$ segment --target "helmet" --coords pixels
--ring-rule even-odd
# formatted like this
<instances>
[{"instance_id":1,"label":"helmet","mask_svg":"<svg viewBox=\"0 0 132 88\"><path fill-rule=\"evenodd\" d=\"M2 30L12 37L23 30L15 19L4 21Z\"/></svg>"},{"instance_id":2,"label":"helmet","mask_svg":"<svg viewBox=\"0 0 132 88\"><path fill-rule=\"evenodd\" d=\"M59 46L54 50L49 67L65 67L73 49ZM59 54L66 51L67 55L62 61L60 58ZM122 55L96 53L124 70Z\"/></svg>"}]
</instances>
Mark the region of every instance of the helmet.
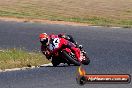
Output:
<instances>
[{"instance_id":1,"label":"helmet","mask_svg":"<svg viewBox=\"0 0 132 88\"><path fill-rule=\"evenodd\" d=\"M46 45L45 46L49 44L49 37L46 33L42 33L39 35L40 41L42 44L42 45Z\"/></svg>"}]
</instances>

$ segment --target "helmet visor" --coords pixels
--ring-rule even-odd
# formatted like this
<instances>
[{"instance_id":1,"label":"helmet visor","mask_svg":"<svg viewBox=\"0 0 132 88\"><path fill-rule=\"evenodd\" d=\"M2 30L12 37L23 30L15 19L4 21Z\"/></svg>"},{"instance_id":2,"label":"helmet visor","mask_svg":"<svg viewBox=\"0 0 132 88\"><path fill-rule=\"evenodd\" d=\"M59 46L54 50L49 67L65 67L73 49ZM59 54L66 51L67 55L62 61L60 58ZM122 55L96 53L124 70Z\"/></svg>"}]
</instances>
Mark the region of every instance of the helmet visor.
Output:
<instances>
[{"instance_id":1,"label":"helmet visor","mask_svg":"<svg viewBox=\"0 0 132 88\"><path fill-rule=\"evenodd\" d=\"M44 39L46 38L42 39L40 39L40 42L43 44L41 45L46 45L48 42L48 38Z\"/></svg>"}]
</instances>

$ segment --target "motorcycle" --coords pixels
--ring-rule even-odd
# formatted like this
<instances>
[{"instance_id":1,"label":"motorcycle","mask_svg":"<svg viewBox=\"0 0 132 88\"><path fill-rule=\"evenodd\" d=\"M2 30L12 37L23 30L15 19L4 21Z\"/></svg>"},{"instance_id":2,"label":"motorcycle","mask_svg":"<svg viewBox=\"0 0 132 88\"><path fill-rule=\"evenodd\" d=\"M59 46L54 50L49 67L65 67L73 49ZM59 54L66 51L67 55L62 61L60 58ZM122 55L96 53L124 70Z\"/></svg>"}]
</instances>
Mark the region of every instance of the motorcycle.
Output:
<instances>
[{"instance_id":1,"label":"motorcycle","mask_svg":"<svg viewBox=\"0 0 132 88\"><path fill-rule=\"evenodd\" d=\"M67 63L70 67L71 64L78 66L82 65L80 64L88 65L90 62L90 60L88 56L87 56L85 51L81 48L82 49L78 48L80 53L80 57L82 58L80 63L80 61L78 61L78 60L75 55L75 54L69 47L65 46L65 44L67 40L63 38L55 37L56 38L52 38L49 45L50 52L52 53L52 58L51 63L52 61L53 66L57 66L61 63L65 63L63 64ZM76 47L76 45L72 43L71 42L72 47Z\"/></svg>"}]
</instances>

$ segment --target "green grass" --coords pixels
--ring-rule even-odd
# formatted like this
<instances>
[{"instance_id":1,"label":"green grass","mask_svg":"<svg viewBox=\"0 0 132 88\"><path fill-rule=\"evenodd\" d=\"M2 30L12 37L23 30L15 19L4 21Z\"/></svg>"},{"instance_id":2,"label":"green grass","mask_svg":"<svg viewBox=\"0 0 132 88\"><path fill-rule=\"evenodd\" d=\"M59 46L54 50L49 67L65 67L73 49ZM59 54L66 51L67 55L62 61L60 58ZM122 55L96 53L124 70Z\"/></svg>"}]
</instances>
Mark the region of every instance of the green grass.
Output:
<instances>
[{"instance_id":1,"label":"green grass","mask_svg":"<svg viewBox=\"0 0 132 88\"><path fill-rule=\"evenodd\" d=\"M109 26L117 26L128 27L132 27L132 1L130 0L89 0L10 0L10 4L8 0L0 0L0 16L7 17L25 18L28 19L46 19L54 21L66 21L82 23L90 24L94 25Z\"/></svg>"},{"instance_id":2,"label":"green grass","mask_svg":"<svg viewBox=\"0 0 132 88\"><path fill-rule=\"evenodd\" d=\"M28 52L24 50L18 49L8 49L4 50L1 50L0 53L0 69L5 69L9 68L7 69L12 68L23 67L34 66L38 66L46 63L50 63L49 62L45 57L45 56L38 52Z\"/></svg>"}]
</instances>

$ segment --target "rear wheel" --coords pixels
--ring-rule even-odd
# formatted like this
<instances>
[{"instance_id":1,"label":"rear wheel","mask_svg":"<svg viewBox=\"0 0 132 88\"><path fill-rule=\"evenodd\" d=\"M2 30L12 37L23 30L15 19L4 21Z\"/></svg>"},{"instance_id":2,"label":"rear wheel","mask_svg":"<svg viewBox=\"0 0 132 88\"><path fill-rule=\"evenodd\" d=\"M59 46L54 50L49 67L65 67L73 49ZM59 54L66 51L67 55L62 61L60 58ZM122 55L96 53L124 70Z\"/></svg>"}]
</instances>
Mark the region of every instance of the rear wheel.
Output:
<instances>
[{"instance_id":1,"label":"rear wheel","mask_svg":"<svg viewBox=\"0 0 132 88\"><path fill-rule=\"evenodd\" d=\"M68 61L75 65L80 66L82 64L78 61L77 60L75 57L73 57L65 51L62 51L62 53L66 58Z\"/></svg>"},{"instance_id":2,"label":"rear wheel","mask_svg":"<svg viewBox=\"0 0 132 88\"><path fill-rule=\"evenodd\" d=\"M56 60L54 57L52 60L52 65L55 67L59 65L61 63L57 61Z\"/></svg>"}]
</instances>

